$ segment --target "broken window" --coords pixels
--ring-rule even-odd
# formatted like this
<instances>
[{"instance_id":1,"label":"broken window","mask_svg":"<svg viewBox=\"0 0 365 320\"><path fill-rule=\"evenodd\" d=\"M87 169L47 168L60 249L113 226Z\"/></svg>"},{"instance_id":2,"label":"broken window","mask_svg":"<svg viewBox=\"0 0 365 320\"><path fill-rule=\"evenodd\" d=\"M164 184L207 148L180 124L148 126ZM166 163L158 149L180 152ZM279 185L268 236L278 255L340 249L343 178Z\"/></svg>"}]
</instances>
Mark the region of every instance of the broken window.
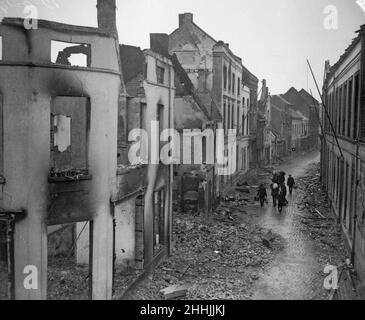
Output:
<instances>
[{"instance_id":1,"label":"broken window","mask_svg":"<svg viewBox=\"0 0 365 320\"><path fill-rule=\"evenodd\" d=\"M70 66L87 67L91 67L91 46L88 44L70 43L58 41L51 41L51 62L53 63L66 65Z\"/></svg>"},{"instance_id":2,"label":"broken window","mask_svg":"<svg viewBox=\"0 0 365 320\"><path fill-rule=\"evenodd\" d=\"M89 102L87 98L81 97L60 97L53 98L51 113L51 167L50 178L57 178L70 180L77 180L88 176L87 146L89 126Z\"/></svg>"}]
</instances>

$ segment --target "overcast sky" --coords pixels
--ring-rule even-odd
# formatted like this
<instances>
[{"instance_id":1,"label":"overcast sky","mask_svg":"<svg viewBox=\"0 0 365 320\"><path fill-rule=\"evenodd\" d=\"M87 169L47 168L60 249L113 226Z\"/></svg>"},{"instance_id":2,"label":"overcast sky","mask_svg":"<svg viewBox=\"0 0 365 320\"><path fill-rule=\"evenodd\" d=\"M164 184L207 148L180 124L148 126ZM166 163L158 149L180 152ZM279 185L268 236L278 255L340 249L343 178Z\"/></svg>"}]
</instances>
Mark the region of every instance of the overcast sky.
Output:
<instances>
[{"instance_id":1,"label":"overcast sky","mask_svg":"<svg viewBox=\"0 0 365 320\"><path fill-rule=\"evenodd\" d=\"M355 32L365 21L365 12L354 0L213 0L117 0L117 19L120 42L145 48L149 47L149 32L170 33L178 27L178 13L192 12L196 23L214 38L229 43L234 53L242 58L244 65L260 79L266 78L272 94L285 93L292 85L298 89L315 89L306 64L306 58L310 60L320 83L322 82L325 60L329 59L333 65L355 36ZM67 23L91 26L97 26L96 0L0 0L0 16L24 16L22 3L33 3L38 9L40 18ZM325 13L326 6L336 6L338 13L338 28L329 30L324 27L324 22L329 13Z\"/></svg>"}]
</instances>

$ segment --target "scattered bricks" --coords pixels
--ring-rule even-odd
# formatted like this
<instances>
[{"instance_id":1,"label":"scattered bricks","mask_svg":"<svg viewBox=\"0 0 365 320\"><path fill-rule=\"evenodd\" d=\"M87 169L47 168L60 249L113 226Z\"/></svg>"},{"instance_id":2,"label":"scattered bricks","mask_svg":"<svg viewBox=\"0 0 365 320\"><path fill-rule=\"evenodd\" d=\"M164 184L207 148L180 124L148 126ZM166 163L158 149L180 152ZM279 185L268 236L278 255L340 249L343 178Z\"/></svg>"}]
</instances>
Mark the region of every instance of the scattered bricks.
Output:
<instances>
[{"instance_id":1,"label":"scattered bricks","mask_svg":"<svg viewBox=\"0 0 365 320\"><path fill-rule=\"evenodd\" d=\"M186 296L188 292L188 287L183 285L174 285L172 286L171 286L161 290L160 293L163 295L164 299L168 300L172 299L181 298Z\"/></svg>"},{"instance_id":2,"label":"scattered bricks","mask_svg":"<svg viewBox=\"0 0 365 320\"><path fill-rule=\"evenodd\" d=\"M271 230L262 238L262 242L264 246L270 249L272 249L272 242L274 241L275 237L273 234Z\"/></svg>"},{"instance_id":3,"label":"scattered bricks","mask_svg":"<svg viewBox=\"0 0 365 320\"><path fill-rule=\"evenodd\" d=\"M236 191L243 193L250 194L250 189L247 187L236 187L236 189L235 187Z\"/></svg>"}]
</instances>

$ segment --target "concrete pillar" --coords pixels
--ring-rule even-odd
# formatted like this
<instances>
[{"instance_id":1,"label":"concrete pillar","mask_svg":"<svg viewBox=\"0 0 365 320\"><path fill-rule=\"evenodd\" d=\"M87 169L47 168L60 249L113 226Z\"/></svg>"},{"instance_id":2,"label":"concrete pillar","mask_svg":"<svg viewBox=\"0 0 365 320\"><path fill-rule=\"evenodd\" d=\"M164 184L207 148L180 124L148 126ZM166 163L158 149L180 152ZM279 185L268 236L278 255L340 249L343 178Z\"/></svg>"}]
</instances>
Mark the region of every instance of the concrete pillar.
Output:
<instances>
[{"instance_id":1,"label":"concrete pillar","mask_svg":"<svg viewBox=\"0 0 365 320\"><path fill-rule=\"evenodd\" d=\"M29 211L26 219L17 223L15 227L14 242L15 255L14 259L15 265L15 300L46 300L47 296L47 232L45 224L41 220L40 215ZM28 281L28 279L32 279L32 281Z\"/></svg>"}]
</instances>

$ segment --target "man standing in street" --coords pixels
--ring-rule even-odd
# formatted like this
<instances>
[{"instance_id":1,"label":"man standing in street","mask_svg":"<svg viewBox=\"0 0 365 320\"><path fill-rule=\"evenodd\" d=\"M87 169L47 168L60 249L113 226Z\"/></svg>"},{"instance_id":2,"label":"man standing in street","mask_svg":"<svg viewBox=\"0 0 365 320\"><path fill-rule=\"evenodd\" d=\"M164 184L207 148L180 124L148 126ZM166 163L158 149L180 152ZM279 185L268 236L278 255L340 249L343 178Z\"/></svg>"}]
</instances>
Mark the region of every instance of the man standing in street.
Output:
<instances>
[{"instance_id":1,"label":"man standing in street","mask_svg":"<svg viewBox=\"0 0 365 320\"><path fill-rule=\"evenodd\" d=\"M257 195L258 198L260 202L262 208L263 206L264 208L264 204L267 197L267 194L265 186L262 184L261 184L258 190Z\"/></svg>"},{"instance_id":2,"label":"man standing in street","mask_svg":"<svg viewBox=\"0 0 365 320\"><path fill-rule=\"evenodd\" d=\"M293 179L292 175L289 175L287 182L288 188L289 186L289 192L291 196L292 194L293 188L295 184L294 177Z\"/></svg>"}]
</instances>

